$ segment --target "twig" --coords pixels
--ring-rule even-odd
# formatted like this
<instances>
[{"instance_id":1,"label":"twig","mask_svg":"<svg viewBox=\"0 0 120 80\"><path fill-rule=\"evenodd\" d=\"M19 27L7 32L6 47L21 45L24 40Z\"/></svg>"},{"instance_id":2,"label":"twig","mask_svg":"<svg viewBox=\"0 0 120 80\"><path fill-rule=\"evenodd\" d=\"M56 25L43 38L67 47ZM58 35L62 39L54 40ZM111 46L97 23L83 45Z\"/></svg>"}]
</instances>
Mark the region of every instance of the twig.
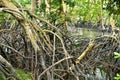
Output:
<instances>
[{"instance_id":1,"label":"twig","mask_svg":"<svg viewBox=\"0 0 120 80\"><path fill-rule=\"evenodd\" d=\"M17 73L16 72L10 63L4 58L0 55L0 64L1 62L0 68L6 75L9 75L9 74L6 73L8 72L4 70L2 66L2 63L6 68L7 66L8 70L11 74L10 75L12 75L17 76Z\"/></svg>"}]
</instances>

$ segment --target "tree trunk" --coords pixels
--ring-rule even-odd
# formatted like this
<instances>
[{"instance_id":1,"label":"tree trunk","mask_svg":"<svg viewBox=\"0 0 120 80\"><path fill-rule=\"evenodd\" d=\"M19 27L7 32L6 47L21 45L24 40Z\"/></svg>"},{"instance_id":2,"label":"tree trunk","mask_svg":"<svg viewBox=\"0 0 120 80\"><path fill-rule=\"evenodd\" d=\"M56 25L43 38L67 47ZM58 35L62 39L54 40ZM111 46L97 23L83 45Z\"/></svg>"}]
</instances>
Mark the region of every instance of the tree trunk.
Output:
<instances>
[{"instance_id":1,"label":"tree trunk","mask_svg":"<svg viewBox=\"0 0 120 80\"><path fill-rule=\"evenodd\" d=\"M31 0L31 10L34 14L36 10L36 5L37 1L35 0Z\"/></svg>"},{"instance_id":2,"label":"tree trunk","mask_svg":"<svg viewBox=\"0 0 120 80\"><path fill-rule=\"evenodd\" d=\"M66 18L66 3L62 0L60 0L61 5L60 8L60 13L64 27L65 30L67 30L65 16Z\"/></svg>"},{"instance_id":3,"label":"tree trunk","mask_svg":"<svg viewBox=\"0 0 120 80\"><path fill-rule=\"evenodd\" d=\"M52 0L45 0L46 9L45 10L46 14L49 14L50 12L50 1Z\"/></svg>"}]
</instances>

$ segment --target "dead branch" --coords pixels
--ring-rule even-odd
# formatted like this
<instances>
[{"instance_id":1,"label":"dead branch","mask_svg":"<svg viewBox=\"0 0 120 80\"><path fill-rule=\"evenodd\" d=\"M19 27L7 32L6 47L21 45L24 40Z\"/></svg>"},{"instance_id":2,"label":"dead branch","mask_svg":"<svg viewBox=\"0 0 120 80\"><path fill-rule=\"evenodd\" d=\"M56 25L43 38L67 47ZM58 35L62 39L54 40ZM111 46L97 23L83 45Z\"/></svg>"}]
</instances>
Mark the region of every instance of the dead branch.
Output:
<instances>
[{"instance_id":1,"label":"dead branch","mask_svg":"<svg viewBox=\"0 0 120 80\"><path fill-rule=\"evenodd\" d=\"M83 59L87 53L91 50L92 50L92 49L94 45L94 40L90 42L89 42L88 46L83 52L76 60L76 63L79 63L81 59Z\"/></svg>"},{"instance_id":2,"label":"dead branch","mask_svg":"<svg viewBox=\"0 0 120 80\"><path fill-rule=\"evenodd\" d=\"M9 76L13 76L17 77L17 73L16 72L10 63L4 58L0 55L0 69L5 75Z\"/></svg>"}]
</instances>

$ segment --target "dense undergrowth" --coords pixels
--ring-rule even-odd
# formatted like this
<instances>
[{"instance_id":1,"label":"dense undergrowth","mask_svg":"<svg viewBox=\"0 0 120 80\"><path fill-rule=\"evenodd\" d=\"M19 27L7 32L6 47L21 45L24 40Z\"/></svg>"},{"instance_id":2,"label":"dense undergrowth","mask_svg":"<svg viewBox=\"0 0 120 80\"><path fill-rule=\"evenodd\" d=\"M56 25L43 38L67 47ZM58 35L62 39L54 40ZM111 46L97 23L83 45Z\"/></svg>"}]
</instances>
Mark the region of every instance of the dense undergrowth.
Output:
<instances>
[{"instance_id":1,"label":"dense undergrowth","mask_svg":"<svg viewBox=\"0 0 120 80\"><path fill-rule=\"evenodd\" d=\"M63 14L64 8L61 8L61 4L63 4L65 4L63 2L60 4L54 0L57 5L51 6L53 7L57 6L59 4L60 7L55 11L58 11L57 15L54 11L50 12L50 13L54 13L53 16L49 16L49 10L44 8L48 8L42 3L42 11L45 11L46 15L44 13L44 19L37 15L43 15L42 12L40 13L35 14L34 11L35 10L31 11L22 7L17 3L13 4L7 0L1 0L0 3L1 10L2 12L2 16L5 16L2 21L0 21L0 54L3 58L4 59L0 59L0 71L1 69L3 76L1 77L9 78L17 80L52 80L56 79L65 80L84 80L88 79L92 80L105 79L113 80L114 76L120 71L120 64L119 59L114 58L114 52L120 52L120 44L119 40L120 38L119 31L114 35L103 35L96 37L93 39L86 38L80 37L77 38L79 42L74 42L75 37L70 35L68 32L66 27L70 25L68 25L64 24L68 22L66 22L65 14ZM99 20L100 22L94 24L90 21L78 21L78 22L74 27L76 26L89 27L95 28L99 26L101 27L99 27L103 32L102 28L104 24L103 24L101 20ZM105 25L105 30L109 28L110 28L112 34L114 32L112 28L114 23L113 22L112 25ZM82 18L85 18L82 20L88 20L89 16L87 12ZM84 4L87 3L91 4L93 2L88 2L88 3L83 1ZM90 9L90 5L86 5L88 6L86 7ZM92 15L91 14L90 18L94 19ZM86 11L83 13L79 15L83 15ZM11 66L9 63L9 66L7 62L11 63ZM16 72L16 74L14 74L14 69ZM97 74L97 71L99 71L99 74ZM24 6L26 6L25 4L24 2ZM59 9L61 10L59 13ZM100 18L102 15L101 16L98 15ZM101 77L99 76L97 75L101 75ZM99 7L97 8L100 8L100 4ZM72 14L75 12L71 13ZM72 27L74 26L69 26ZM16 67L18 68L13 68Z\"/></svg>"}]
</instances>

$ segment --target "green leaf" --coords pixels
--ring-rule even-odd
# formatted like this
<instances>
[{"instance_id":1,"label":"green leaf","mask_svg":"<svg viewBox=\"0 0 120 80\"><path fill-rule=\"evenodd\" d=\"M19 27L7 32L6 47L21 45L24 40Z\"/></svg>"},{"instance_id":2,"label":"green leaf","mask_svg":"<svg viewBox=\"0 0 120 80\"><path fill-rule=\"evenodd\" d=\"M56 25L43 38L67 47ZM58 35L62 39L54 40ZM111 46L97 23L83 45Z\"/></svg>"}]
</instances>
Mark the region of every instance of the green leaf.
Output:
<instances>
[{"instance_id":1,"label":"green leaf","mask_svg":"<svg viewBox=\"0 0 120 80\"><path fill-rule=\"evenodd\" d=\"M114 58L120 58L120 53L116 52L114 52Z\"/></svg>"},{"instance_id":2,"label":"green leaf","mask_svg":"<svg viewBox=\"0 0 120 80\"><path fill-rule=\"evenodd\" d=\"M116 80L120 80L120 74L117 73L115 77L113 78Z\"/></svg>"}]
</instances>

